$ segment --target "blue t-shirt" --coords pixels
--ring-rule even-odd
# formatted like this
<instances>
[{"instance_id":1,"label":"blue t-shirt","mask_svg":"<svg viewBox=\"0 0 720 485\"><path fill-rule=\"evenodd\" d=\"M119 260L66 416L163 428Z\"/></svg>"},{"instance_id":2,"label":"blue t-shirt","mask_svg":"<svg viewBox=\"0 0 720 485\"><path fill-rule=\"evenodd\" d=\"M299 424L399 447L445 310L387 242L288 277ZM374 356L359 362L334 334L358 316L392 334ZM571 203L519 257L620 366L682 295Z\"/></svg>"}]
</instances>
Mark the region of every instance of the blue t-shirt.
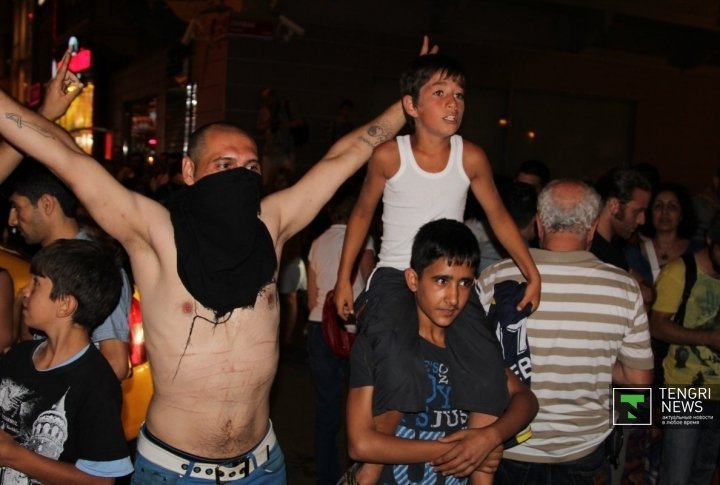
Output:
<instances>
[{"instance_id":1,"label":"blue t-shirt","mask_svg":"<svg viewBox=\"0 0 720 485\"><path fill-rule=\"evenodd\" d=\"M400 438L412 439L435 440L467 427L468 413L453 407L452 396L452 387L449 370L450 355L448 350L434 345L421 338L420 350L430 384L430 393L426 398L425 411L418 413L405 413L394 434ZM467 479L461 479L451 476L444 476L435 472L429 463L417 463L419 464L385 465L379 483L384 484L404 484L427 483L453 485L466 483Z\"/></svg>"}]
</instances>

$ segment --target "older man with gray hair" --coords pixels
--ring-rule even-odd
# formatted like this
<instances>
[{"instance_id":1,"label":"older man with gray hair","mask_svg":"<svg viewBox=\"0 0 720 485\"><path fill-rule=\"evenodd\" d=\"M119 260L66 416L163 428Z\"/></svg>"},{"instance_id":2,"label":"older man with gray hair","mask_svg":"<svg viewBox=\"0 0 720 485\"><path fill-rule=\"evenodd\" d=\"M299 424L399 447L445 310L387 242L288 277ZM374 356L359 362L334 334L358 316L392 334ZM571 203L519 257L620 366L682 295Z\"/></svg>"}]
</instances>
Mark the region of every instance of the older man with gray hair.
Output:
<instances>
[{"instance_id":1,"label":"older man with gray hair","mask_svg":"<svg viewBox=\"0 0 720 485\"><path fill-rule=\"evenodd\" d=\"M541 249L531 249L531 254L539 270L543 283L540 305L517 330L517 352L530 352L531 388L538 398L540 410L531 425L532 438L506 451L496 476L496 483L517 485L535 483L610 483L610 468L606 459L604 442L611 433L610 418L611 382L628 386L643 386L651 384L653 363L647 319L638 285L625 271L601 261L588 251L597 225L600 198L594 189L579 181L559 180L549 184L539 195L537 221ZM498 284L508 281L523 282L523 276L511 260L504 260L486 269L479 278L482 303L489 310Z\"/></svg>"}]
</instances>

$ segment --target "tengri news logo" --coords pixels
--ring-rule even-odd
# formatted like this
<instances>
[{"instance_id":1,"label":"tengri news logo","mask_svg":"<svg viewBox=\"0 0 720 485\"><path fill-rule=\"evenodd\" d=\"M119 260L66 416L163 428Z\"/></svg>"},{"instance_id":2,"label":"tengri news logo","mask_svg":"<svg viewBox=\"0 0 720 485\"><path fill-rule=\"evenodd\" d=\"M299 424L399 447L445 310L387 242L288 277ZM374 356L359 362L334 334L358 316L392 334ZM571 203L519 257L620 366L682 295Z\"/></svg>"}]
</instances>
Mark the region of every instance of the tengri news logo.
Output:
<instances>
[{"instance_id":1,"label":"tengri news logo","mask_svg":"<svg viewBox=\"0 0 720 485\"><path fill-rule=\"evenodd\" d=\"M651 388L613 388L613 406L612 410L613 422L613 426L642 426L651 424L652 395Z\"/></svg>"}]
</instances>

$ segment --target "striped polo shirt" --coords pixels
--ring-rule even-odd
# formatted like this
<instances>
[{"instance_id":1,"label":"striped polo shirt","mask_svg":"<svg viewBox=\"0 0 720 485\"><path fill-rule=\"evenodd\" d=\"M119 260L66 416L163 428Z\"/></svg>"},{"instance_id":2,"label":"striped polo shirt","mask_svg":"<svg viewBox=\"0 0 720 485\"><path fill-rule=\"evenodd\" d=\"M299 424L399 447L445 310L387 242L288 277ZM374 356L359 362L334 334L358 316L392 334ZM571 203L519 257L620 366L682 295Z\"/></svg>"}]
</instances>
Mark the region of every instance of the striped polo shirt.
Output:
<instances>
[{"instance_id":1,"label":"striped polo shirt","mask_svg":"<svg viewBox=\"0 0 720 485\"><path fill-rule=\"evenodd\" d=\"M613 366L618 359L625 367L641 370L652 369L653 363L647 317L638 285L625 271L601 261L588 251L562 252L530 249L542 279L542 291L539 308L527 319L527 333L532 365L531 388L539 402L539 412L531 424L532 436L528 441L505 452L504 457L515 460L540 463L561 463L584 457L596 449L610 433L610 390ZM483 304L487 310L492 301L494 285L505 280L524 281L521 273L511 260L503 260L483 271L478 282Z\"/></svg>"}]
</instances>

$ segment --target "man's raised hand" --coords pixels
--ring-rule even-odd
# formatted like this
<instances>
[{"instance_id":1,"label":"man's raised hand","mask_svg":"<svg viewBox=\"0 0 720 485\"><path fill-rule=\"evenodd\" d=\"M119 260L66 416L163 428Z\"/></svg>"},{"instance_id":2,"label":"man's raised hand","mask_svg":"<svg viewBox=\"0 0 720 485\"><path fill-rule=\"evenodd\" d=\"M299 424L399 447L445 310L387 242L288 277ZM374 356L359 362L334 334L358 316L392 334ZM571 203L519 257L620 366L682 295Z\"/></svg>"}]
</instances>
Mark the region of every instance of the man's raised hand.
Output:
<instances>
[{"instance_id":1,"label":"man's raised hand","mask_svg":"<svg viewBox=\"0 0 720 485\"><path fill-rule=\"evenodd\" d=\"M47 83L44 100L38 111L43 116L53 121L59 118L65 113L72 102L81 92L84 86L77 76L69 70L69 65L71 57L71 49L68 49L62 57L61 64L55 77Z\"/></svg>"}]
</instances>

